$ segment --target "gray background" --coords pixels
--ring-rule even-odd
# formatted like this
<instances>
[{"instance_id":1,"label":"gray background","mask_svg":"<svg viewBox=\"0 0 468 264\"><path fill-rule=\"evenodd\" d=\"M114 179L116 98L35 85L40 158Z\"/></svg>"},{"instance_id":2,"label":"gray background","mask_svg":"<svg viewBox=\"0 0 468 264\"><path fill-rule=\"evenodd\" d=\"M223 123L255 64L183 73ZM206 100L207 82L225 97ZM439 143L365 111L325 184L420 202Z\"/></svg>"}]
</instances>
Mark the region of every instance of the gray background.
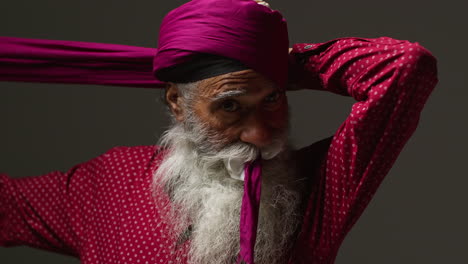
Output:
<instances>
[{"instance_id":1,"label":"gray background","mask_svg":"<svg viewBox=\"0 0 468 264\"><path fill-rule=\"evenodd\" d=\"M292 42L322 42L333 38L349 36L371 37L386 36L420 42L439 59L440 83L426 105L418 130L409 142L372 202L343 244L336 263L468 263L467 250L467 196L465 190L468 185L466 168L467 160L467 72L468 22L462 1L451 0L430 2L401 0L385 1L304 1L272 1L272 6L282 12L288 20ZM90 159L117 145L154 145L167 124L165 110L159 99L161 95L158 90L94 86L11 83L0 83L0 170L14 177L37 175L54 170L66 170L75 164ZM159 25L164 14L185 1L177 1L67 0L17 0L0 2L0 35L35 38L89 41L155 47ZM297 147L305 145L332 134L349 112L352 99L322 92L302 91L289 94L292 111L292 136ZM0 249L0 263L80 263L71 258L27 248Z\"/></svg>"}]
</instances>

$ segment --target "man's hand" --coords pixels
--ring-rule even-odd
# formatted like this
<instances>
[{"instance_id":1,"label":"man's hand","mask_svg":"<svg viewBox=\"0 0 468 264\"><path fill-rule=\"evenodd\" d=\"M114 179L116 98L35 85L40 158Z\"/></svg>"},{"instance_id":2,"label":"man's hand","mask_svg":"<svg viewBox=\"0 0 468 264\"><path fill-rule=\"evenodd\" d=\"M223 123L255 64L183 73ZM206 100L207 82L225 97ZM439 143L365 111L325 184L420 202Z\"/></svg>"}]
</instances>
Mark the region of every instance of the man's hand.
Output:
<instances>
[{"instance_id":1,"label":"man's hand","mask_svg":"<svg viewBox=\"0 0 468 264\"><path fill-rule=\"evenodd\" d=\"M297 61L297 59L295 55L291 53L293 49L289 47L289 72L288 83L286 89L288 91L293 91L305 89L314 89L319 90L321 86L320 81L318 75L305 69L301 62Z\"/></svg>"}]
</instances>

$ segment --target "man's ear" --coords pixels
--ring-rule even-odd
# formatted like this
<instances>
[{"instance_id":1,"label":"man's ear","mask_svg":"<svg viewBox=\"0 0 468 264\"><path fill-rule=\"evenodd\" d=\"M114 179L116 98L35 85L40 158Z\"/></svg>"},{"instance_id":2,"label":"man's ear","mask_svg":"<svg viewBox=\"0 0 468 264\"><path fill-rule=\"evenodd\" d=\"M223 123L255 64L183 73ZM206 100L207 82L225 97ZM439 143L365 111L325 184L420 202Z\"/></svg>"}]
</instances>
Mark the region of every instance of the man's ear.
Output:
<instances>
[{"instance_id":1,"label":"man's ear","mask_svg":"<svg viewBox=\"0 0 468 264\"><path fill-rule=\"evenodd\" d=\"M176 84L169 81L166 85L166 89L165 98L168 105L176 120L180 122L182 122L184 119L182 104L182 98L179 90Z\"/></svg>"}]
</instances>

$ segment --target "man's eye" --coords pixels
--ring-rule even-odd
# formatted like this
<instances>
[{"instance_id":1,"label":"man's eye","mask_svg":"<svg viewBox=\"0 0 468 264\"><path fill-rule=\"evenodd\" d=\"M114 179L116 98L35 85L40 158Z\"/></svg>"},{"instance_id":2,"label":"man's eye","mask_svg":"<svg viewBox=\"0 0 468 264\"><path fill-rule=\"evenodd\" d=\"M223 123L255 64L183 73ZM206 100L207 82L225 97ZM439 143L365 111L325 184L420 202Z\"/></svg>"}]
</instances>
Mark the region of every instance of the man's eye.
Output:
<instances>
[{"instance_id":1,"label":"man's eye","mask_svg":"<svg viewBox=\"0 0 468 264\"><path fill-rule=\"evenodd\" d=\"M221 109L227 112L235 112L239 110L240 108L240 104L237 102L233 100L227 100L221 103Z\"/></svg>"},{"instance_id":2,"label":"man's eye","mask_svg":"<svg viewBox=\"0 0 468 264\"><path fill-rule=\"evenodd\" d=\"M275 103L280 99L281 95L279 92L273 92L273 93L267 96L264 100L266 103Z\"/></svg>"}]
</instances>

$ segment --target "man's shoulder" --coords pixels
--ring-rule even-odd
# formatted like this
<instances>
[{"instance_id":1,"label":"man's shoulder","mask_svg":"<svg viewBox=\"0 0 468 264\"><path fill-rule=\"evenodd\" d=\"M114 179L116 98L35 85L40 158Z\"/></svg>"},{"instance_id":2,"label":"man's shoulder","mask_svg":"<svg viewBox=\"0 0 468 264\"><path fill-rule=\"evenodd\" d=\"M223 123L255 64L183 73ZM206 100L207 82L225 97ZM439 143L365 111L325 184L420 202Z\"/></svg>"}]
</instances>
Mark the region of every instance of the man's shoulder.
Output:
<instances>
[{"instance_id":1,"label":"man's shoulder","mask_svg":"<svg viewBox=\"0 0 468 264\"><path fill-rule=\"evenodd\" d=\"M316 178L320 175L320 168L326 158L326 155L330 146L333 136L332 136L316 142L308 146L299 149L295 151L295 160L298 167L299 173L303 175L308 175L309 177Z\"/></svg>"},{"instance_id":2,"label":"man's shoulder","mask_svg":"<svg viewBox=\"0 0 468 264\"><path fill-rule=\"evenodd\" d=\"M325 138L305 147L303 147L299 149L295 152L298 158L299 157L308 159L312 156L315 157L319 157L324 155L327 152L331 142L333 138L333 136L332 136Z\"/></svg>"},{"instance_id":3,"label":"man's shoulder","mask_svg":"<svg viewBox=\"0 0 468 264\"><path fill-rule=\"evenodd\" d=\"M153 170L157 168L162 158L162 148L155 145L150 145L146 146L117 146L110 149L108 151L94 159L93 163L100 167L101 170L111 174L119 172L131 172Z\"/></svg>"},{"instance_id":4,"label":"man's shoulder","mask_svg":"<svg viewBox=\"0 0 468 264\"><path fill-rule=\"evenodd\" d=\"M159 146L155 145L147 145L143 146L117 146L113 147L103 154L104 157L116 157L135 156L135 155L138 157L143 158L154 155L154 154L159 152L160 148Z\"/></svg>"}]
</instances>

